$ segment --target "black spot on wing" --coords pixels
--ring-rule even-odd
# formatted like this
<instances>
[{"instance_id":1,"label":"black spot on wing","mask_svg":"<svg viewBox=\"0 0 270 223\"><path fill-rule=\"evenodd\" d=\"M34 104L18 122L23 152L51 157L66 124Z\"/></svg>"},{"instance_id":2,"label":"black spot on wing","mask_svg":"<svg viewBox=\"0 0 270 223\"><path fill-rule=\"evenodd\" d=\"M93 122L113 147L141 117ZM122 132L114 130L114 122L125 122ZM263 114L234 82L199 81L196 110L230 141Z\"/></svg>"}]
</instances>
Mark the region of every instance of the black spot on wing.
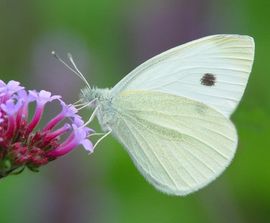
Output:
<instances>
[{"instance_id":1,"label":"black spot on wing","mask_svg":"<svg viewBox=\"0 0 270 223\"><path fill-rule=\"evenodd\" d=\"M201 84L207 86L211 86L215 85L216 81L216 78L213 74L209 73L205 73L202 77L200 81L201 81Z\"/></svg>"}]
</instances>

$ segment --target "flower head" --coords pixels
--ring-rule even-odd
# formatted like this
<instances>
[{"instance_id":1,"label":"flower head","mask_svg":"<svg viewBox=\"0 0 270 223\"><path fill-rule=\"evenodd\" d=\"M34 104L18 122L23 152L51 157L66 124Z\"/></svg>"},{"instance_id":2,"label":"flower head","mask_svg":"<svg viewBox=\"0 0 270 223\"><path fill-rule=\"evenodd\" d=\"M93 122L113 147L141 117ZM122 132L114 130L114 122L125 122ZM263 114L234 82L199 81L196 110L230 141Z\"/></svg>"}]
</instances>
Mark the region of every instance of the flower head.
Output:
<instances>
[{"instance_id":1,"label":"flower head","mask_svg":"<svg viewBox=\"0 0 270 223\"><path fill-rule=\"evenodd\" d=\"M92 130L84 126L82 119L77 113L77 109L72 105L68 105L64 103L60 96L53 96L49 91L27 91L21 86L19 82L11 81L6 84L0 80L0 178L6 176L14 171L27 167L32 170L37 170L37 168L55 159L68 153L81 144L88 151L92 151L93 145L87 138ZM56 101L62 106L62 111L48 122L43 128L39 128L39 123L42 118L46 105L52 101ZM30 103L35 103L35 110L33 116L29 119L28 110Z\"/></svg>"},{"instance_id":2,"label":"flower head","mask_svg":"<svg viewBox=\"0 0 270 223\"><path fill-rule=\"evenodd\" d=\"M11 80L12 81L10 81L6 84L2 81L1 80L0 87L0 96L5 96L3 95L10 96L15 93L25 88L23 87L21 87L19 82Z\"/></svg>"}]
</instances>

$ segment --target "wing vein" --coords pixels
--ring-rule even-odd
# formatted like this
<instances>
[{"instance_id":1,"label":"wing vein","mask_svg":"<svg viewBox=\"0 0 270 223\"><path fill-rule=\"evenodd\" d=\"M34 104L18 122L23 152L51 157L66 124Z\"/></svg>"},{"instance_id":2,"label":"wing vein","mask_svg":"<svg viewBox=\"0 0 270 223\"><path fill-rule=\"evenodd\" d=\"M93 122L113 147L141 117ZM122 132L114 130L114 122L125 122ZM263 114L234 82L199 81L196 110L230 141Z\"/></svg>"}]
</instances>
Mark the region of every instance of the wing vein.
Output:
<instances>
[{"instance_id":1,"label":"wing vein","mask_svg":"<svg viewBox=\"0 0 270 223\"><path fill-rule=\"evenodd\" d=\"M139 131L136 131L136 128L133 128L137 133L144 141L148 148L150 148L151 153L155 156L156 160L159 162L160 166L161 166L168 177L177 189L178 187L177 183L176 183L171 175L170 175L168 170L167 169L158 157L158 156L155 152L151 146L145 138ZM134 120L137 124L141 125L138 121L131 116L127 114L125 114L125 115ZM182 177L183 182L188 185L188 184ZM143 150L143 148L140 149Z\"/></svg>"},{"instance_id":2,"label":"wing vein","mask_svg":"<svg viewBox=\"0 0 270 223\"><path fill-rule=\"evenodd\" d=\"M181 150L182 149L178 149L181 153L183 157L189 165L193 167L194 170L198 172L205 178L205 176L199 171L198 170L193 164ZM187 168L183 165L182 166L185 170L190 176L194 181L198 183L198 180L195 178L194 178L193 174L189 172ZM178 156L174 154L176 153L173 150L174 158L179 162ZM173 143L175 148L179 147L178 146L173 140L172 143ZM183 146L183 144L180 145Z\"/></svg>"},{"instance_id":3,"label":"wing vein","mask_svg":"<svg viewBox=\"0 0 270 223\"><path fill-rule=\"evenodd\" d=\"M182 144L184 150L187 152L197 160L208 169L213 173L214 173L216 172L201 159L195 155L190 151L188 150L184 144ZM205 178L207 177L203 174L201 172L198 168L195 169L199 172L200 172L203 177Z\"/></svg>"}]
</instances>

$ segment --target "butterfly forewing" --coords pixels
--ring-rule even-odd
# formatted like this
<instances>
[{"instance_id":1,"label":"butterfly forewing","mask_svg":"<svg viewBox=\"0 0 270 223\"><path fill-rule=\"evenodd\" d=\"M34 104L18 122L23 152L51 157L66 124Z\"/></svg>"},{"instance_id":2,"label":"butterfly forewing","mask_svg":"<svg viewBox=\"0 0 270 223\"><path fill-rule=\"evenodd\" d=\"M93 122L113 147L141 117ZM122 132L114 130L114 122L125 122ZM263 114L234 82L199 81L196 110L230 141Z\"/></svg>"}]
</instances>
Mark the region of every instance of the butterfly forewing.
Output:
<instances>
[{"instance_id":1,"label":"butterfly forewing","mask_svg":"<svg viewBox=\"0 0 270 223\"><path fill-rule=\"evenodd\" d=\"M215 35L202 38L182 45L167 51L145 62L134 70L115 86L112 91L115 96L125 90L153 90L185 97L190 98L203 103L216 109L227 117L229 117L238 104L244 92L253 63L254 53L254 43L252 38L247 36L233 35Z\"/></svg>"},{"instance_id":2,"label":"butterfly forewing","mask_svg":"<svg viewBox=\"0 0 270 223\"><path fill-rule=\"evenodd\" d=\"M219 175L231 161L235 152L237 141L237 135L234 127L232 123L220 113L202 103L186 98L165 93L159 92L138 90L134 91L126 90L114 98L113 105L117 112L115 124L111 126L113 135L125 146L132 159L137 167L147 180L158 189L168 194L183 195L190 193L202 187L207 184Z\"/></svg>"}]
</instances>

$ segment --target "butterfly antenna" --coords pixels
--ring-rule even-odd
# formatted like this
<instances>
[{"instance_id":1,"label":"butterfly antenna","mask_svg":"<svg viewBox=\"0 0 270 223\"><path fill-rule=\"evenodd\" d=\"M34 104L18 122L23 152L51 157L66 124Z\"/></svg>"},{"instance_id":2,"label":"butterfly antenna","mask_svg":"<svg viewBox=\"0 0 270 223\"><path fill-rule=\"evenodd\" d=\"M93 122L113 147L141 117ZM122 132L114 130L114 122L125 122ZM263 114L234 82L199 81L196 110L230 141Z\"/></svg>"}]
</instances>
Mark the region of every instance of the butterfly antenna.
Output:
<instances>
[{"instance_id":1,"label":"butterfly antenna","mask_svg":"<svg viewBox=\"0 0 270 223\"><path fill-rule=\"evenodd\" d=\"M76 70L78 69L75 69L75 70L71 67L59 56L58 55L55 51L52 51L51 54L60 62L67 68L80 78L85 84L86 82L86 84L90 89L90 87L89 83L85 80L85 78L81 76L81 73Z\"/></svg>"},{"instance_id":2,"label":"butterfly antenna","mask_svg":"<svg viewBox=\"0 0 270 223\"><path fill-rule=\"evenodd\" d=\"M81 77L81 78L86 84L89 88L91 88L90 85L84 76L77 67L74 61L71 53L66 54L68 55L68 57L69 61L70 61L77 72Z\"/></svg>"}]
</instances>

